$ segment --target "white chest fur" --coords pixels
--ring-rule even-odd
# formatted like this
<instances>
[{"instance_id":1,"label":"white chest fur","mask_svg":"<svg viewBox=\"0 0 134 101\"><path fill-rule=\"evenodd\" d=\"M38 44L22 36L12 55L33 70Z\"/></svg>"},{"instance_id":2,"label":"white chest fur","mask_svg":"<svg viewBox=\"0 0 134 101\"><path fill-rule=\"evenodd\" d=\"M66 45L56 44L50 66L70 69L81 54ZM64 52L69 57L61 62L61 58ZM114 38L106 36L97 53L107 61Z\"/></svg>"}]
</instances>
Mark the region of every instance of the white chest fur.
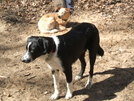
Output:
<instances>
[{"instance_id":1,"label":"white chest fur","mask_svg":"<svg viewBox=\"0 0 134 101\"><path fill-rule=\"evenodd\" d=\"M51 54L47 57L49 58L46 58L45 62L47 63L48 67L52 70L56 70L57 69L63 71L63 67L62 67L60 59L56 56L54 55L56 54Z\"/></svg>"},{"instance_id":2,"label":"white chest fur","mask_svg":"<svg viewBox=\"0 0 134 101\"><path fill-rule=\"evenodd\" d=\"M56 49L54 53L50 53L46 59L47 60L45 60L48 66L51 70L56 70L57 69L63 71L63 69L62 64L60 60L57 56L58 46L60 42L58 38L59 37L53 36L51 36L53 39L55 43L56 47Z\"/></svg>"}]
</instances>

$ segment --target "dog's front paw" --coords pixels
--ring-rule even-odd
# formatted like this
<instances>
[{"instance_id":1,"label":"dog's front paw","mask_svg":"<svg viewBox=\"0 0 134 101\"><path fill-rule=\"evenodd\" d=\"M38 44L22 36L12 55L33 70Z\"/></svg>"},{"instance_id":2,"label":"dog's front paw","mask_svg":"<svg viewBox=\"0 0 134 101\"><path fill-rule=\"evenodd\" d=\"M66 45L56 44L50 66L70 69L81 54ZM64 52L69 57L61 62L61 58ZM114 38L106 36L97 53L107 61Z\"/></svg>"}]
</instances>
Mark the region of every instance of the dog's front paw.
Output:
<instances>
[{"instance_id":1,"label":"dog's front paw","mask_svg":"<svg viewBox=\"0 0 134 101\"><path fill-rule=\"evenodd\" d=\"M69 99L72 98L72 94L71 93L67 93L65 97L65 99Z\"/></svg>"},{"instance_id":2,"label":"dog's front paw","mask_svg":"<svg viewBox=\"0 0 134 101\"><path fill-rule=\"evenodd\" d=\"M52 100L56 100L58 98L58 94L54 93L50 98Z\"/></svg>"}]
</instances>

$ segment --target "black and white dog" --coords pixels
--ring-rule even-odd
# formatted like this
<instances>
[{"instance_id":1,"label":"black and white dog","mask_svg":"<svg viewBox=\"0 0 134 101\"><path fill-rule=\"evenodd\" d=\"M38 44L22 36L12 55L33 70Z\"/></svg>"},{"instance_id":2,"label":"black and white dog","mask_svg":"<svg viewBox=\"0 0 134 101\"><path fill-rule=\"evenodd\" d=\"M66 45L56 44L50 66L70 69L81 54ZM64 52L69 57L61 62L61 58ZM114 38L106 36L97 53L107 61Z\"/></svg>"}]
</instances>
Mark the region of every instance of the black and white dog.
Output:
<instances>
[{"instance_id":1,"label":"black and white dog","mask_svg":"<svg viewBox=\"0 0 134 101\"><path fill-rule=\"evenodd\" d=\"M70 31L63 35L48 37L42 37L32 36L29 38L28 39L26 47L26 52L24 56L22 57L21 61L27 63L31 62L37 58L43 55L47 56L44 59L48 66L51 70L52 71L52 75L54 82L54 94L49 98L52 99L57 99L59 95L59 70L63 71L66 77L67 85L67 92L65 97L66 99L70 99L72 96L72 64L78 59L80 60L81 64L81 70L79 74L76 77L77 80L82 78L84 71L85 71L86 63L84 58L86 50L90 51L89 52L90 64L90 70L88 80L86 86L88 89L91 87L91 83L93 74L94 65L96 58L97 53L98 55L103 56L104 54L104 52L102 48L100 47L99 42L99 33L97 29L93 24L87 23L81 23L81 24L74 28Z\"/></svg>"}]
</instances>

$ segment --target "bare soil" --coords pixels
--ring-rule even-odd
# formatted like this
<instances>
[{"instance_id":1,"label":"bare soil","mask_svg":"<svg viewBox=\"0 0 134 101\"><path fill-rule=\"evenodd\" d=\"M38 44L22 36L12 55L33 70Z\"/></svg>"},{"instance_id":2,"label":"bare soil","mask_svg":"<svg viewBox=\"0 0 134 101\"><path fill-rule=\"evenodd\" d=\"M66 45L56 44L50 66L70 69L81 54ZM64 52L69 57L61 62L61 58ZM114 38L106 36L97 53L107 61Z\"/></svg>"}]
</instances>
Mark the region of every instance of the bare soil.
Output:
<instances>
[{"instance_id":1,"label":"bare soil","mask_svg":"<svg viewBox=\"0 0 134 101\"><path fill-rule=\"evenodd\" d=\"M100 43L106 54L100 59L98 56L95 66L93 80L93 84L90 90L84 89L86 83L89 70L89 65L88 52L85 57L87 62L87 66L86 70L82 79L78 81L74 81L73 90L74 88L73 97L69 101L134 101L134 5L133 7L134 2L133 1L130 3L123 3L123 2L111 4L104 8L103 7L94 9L86 8L91 6L86 3L85 4L82 10L77 2L70 18L70 21L67 26L67 30L59 33L55 33L55 35L63 34L70 30L73 27L82 22L89 22L95 24L99 30L100 34ZM37 22L40 17L41 16L37 16L31 20L26 20L26 16L21 16L19 17L14 14L17 14L6 9L12 6L5 8L5 5L1 7L0 14L0 101L50 101L49 97L53 94L53 82L51 72L46 65L43 59L37 59L31 63L27 64L21 62L20 60L25 52L25 47L28 36L50 36L49 34L45 35L40 33L37 27ZM60 73L60 83L61 93L58 101L65 101L66 87L65 81L65 77L63 73ZM80 62L76 61L73 65L73 78L79 73L80 67ZM84 2L85 0L80 1Z\"/></svg>"}]
</instances>

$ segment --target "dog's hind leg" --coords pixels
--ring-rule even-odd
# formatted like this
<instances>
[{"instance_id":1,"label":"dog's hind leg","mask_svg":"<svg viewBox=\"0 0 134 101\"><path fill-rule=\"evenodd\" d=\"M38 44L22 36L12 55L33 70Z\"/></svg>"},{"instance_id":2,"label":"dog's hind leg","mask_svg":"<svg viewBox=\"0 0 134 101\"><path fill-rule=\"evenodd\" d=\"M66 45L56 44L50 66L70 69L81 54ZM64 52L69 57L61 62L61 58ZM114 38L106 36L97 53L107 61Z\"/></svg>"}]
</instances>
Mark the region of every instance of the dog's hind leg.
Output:
<instances>
[{"instance_id":1,"label":"dog's hind leg","mask_svg":"<svg viewBox=\"0 0 134 101\"><path fill-rule=\"evenodd\" d=\"M89 58L90 58L90 72L89 72L89 77L88 77L88 80L86 84L86 86L85 86L87 89L90 89L92 85L92 77L93 77L94 65L95 64L95 60L96 60L96 53L97 53L98 48L96 44L95 46L89 49ZM96 46L96 47L95 47Z\"/></svg>"},{"instance_id":2,"label":"dog's hind leg","mask_svg":"<svg viewBox=\"0 0 134 101\"><path fill-rule=\"evenodd\" d=\"M81 63L81 70L79 74L75 77L75 80L78 80L82 78L83 76L83 74L85 71L86 64L84 56L85 56L85 52L83 52L81 56L80 55L79 59Z\"/></svg>"},{"instance_id":3,"label":"dog's hind leg","mask_svg":"<svg viewBox=\"0 0 134 101\"><path fill-rule=\"evenodd\" d=\"M67 92L65 98L65 99L69 99L72 98L72 84L73 86L72 79L72 68L70 67L71 68L66 68L68 69L64 71L66 72L64 72L66 77L67 87Z\"/></svg>"},{"instance_id":4,"label":"dog's hind leg","mask_svg":"<svg viewBox=\"0 0 134 101\"><path fill-rule=\"evenodd\" d=\"M54 93L50 98L50 99L54 100L58 98L59 94L59 70L52 70L52 75L54 83Z\"/></svg>"}]
</instances>

